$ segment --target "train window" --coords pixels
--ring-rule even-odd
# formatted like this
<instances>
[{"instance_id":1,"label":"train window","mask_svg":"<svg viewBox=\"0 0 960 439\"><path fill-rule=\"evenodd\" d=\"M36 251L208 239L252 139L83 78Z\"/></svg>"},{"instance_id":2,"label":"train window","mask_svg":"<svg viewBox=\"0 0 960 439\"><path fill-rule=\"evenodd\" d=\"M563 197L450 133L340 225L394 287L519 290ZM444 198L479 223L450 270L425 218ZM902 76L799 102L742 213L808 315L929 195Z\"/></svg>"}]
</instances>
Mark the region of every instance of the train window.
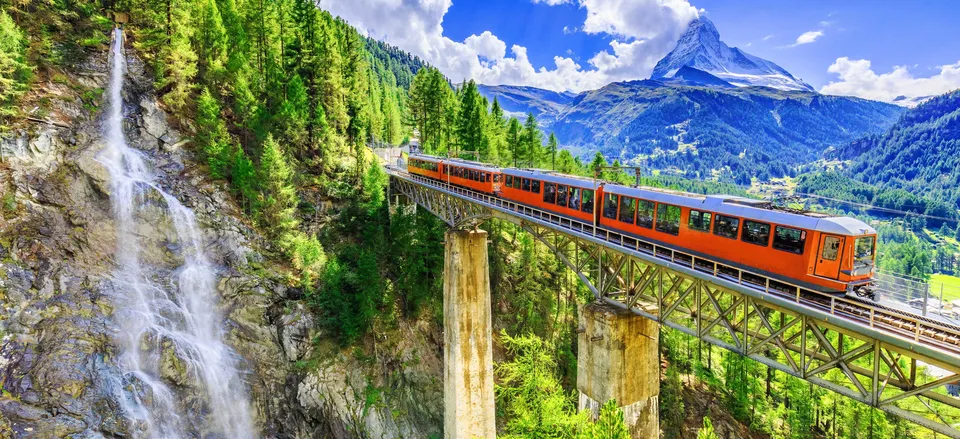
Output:
<instances>
[{"instance_id":1,"label":"train window","mask_svg":"<svg viewBox=\"0 0 960 439\"><path fill-rule=\"evenodd\" d=\"M510 175L506 175L505 184L508 187L512 187L513 180L513 176Z\"/></svg>"},{"instance_id":2,"label":"train window","mask_svg":"<svg viewBox=\"0 0 960 439\"><path fill-rule=\"evenodd\" d=\"M744 220L744 229L742 237L742 241L763 246L767 246L769 242L770 228L770 224L756 222L748 220Z\"/></svg>"},{"instance_id":3,"label":"train window","mask_svg":"<svg viewBox=\"0 0 960 439\"><path fill-rule=\"evenodd\" d=\"M634 198L623 196L621 198L619 214L619 220L624 223L633 224L634 222L636 203L637 200Z\"/></svg>"},{"instance_id":4,"label":"train window","mask_svg":"<svg viewBox=\"0 0 960 439\"><path fill-rule=\"evenodd\" d=\"M873 259L874 251L874 237L870 236L857 238L855 242L855 258L859 261L869 261Z\"/></svg>"},{"instance_id":5,"label":"train window","mask_svg":"<svg viewBox=\"0 0 960 439\"><path fill-rule=\"evenodd\" d=\"M546 203L555 204L556 200L556 185L551 183L545 183L544 188L543 201Z\"/></svg>"},{"instance_id":6,"label":"train window","mask_svg":"<svg viewBox=\"0 0 960 439\"><path fill-rule=\"evenodd\" d=\"M480 175L479 171L473 170L471 170L471 176L473 181L480 181Z\"/></svg>"},{"instance_id":7,"label":"train window","mask_svg":"<svg viewBox=\"0 0 960 439\"><path fill-rule=\"evenodd\" d=\"M803 254L806 235L806 232L801 230L780 226L776 226L774 236L772 247L776 249L799 254Z\"/></svg>"},{"instance_id":8,"label":"train window","mask_svg":"<svg viewBox=\"0 0 960 439\"><path fill-rule=\"evenodd\" d=\"M677 206L669 205L660 203L657 205L656 226L656 230L661 232L679 235L681 209Z\"/></svg>"},{"instance_id":9,"label":"train window","mask_svg":"<svg viewBox=\"0 0 960 439\"><path fill-rule=\"evenodd\" d=\"M594 205L594 191L589 189L583 189L582 204L582 210L583 212L592 214Z\"/></svg>"},{"instance_id":10,"label":"train window","mask_svg":"<svg viewBox=\"0 0 960 439\"><path fill-rule=\"evenodd\" d=\"M563 185L557 185L557 197L556 204L559 206L567 207L567 186Z\"/></svg>"},{"instance_id":11,"label":"train window","mask_svg":"<svg viewBox=\"0 0 960 439\"><path fill-rule=\"evenodd\" d=\"M709 233L712 214L709 212L704 212L695 210L691 210L690 213L688 224L691 229L707 232Z\"/></svg>"},{"instance_id":12,"label":"train window","mask_svg":"<svg viewBox=\"0 0 960 439\"><path fill-rule=\"evenodd\" d=\"M501 174L493 174L493 182L497 184L501 183Z\"/></svg>"},{"instance_id":13,"label":"train window","mask_svg":"<svg viewBox=\"0 0 960 439\"><path fill-rule=\"evenodd\" d=\"M729 217L717 214L714 227L714 234L728 238L737 239L739 228L739 219L737 218Z\"/></svg>"},{"instance_id":14,"label":"train window","mask_svg":"<svg viewBox=\"0 0 960 439\"><path fill-rule=\"evenodd\" d=\"M646 200L638 200L637 211L637 226L644 227L649 229L653 227L655 204L654 202Z\"/></svg>"},{"instance_id":15,"label":"train window","mask_svg":"<svg viewBox=\"0 0 960 439\"><path fill-rule=\"evenodd\" d=\"M540 189L541 183L539 180L533 180L531 184L531 188L532 192L539 194L540 193Z\"/></svg>"},{"instance_id":16,"label":"train window","mask_svg":"<svg viewBox=\"0 0 960 439\"><path fill-rule=\"evenodd\" d=\"M580 210L581 206L581 188L575 187L570 187L569 209Z\"/></svg>"},{"instance_id":17,"label":"train window","mask_svg":"<svg viewBox=\"0 0 960 439\"><path fill-rule=\"evenodd\" d=\"M607 193L604 200L603 211L603 217L610 219L616 219L617 214L618 200L618 196L614 194Z\"/></svg>"},{"instance_id":18,"label":"train window","mask_svg":"<svg viewBox=\"0 0 960 439\"><path fill-rule=\"evenodd\" d=\"M825 236L823 242L822 259L833 261L837 261L838 257L840 245L840 238L832 236Z\"/></svg>"},{"instance_id":19,"label":"train window","mask_svg":"<svg viewBox=\"0 0 960 439\"><path fill-rule=\"evenodd\" d=\"M521 182L522 178L518 177L516 177L514 178L513 187L514 189L518 189L518 191L521 187Z\"/></svg>"},{"instance_id":20,"label":"train window","mask_svg":"<svg viewBox=\"0 0 960 439\"><path fill-rule=\"evenodd\" d=\"M524 178L522 181L522 190L525 191L529 192L531 189L531 183L530 179Z\"/></svg>"}]
</instances>

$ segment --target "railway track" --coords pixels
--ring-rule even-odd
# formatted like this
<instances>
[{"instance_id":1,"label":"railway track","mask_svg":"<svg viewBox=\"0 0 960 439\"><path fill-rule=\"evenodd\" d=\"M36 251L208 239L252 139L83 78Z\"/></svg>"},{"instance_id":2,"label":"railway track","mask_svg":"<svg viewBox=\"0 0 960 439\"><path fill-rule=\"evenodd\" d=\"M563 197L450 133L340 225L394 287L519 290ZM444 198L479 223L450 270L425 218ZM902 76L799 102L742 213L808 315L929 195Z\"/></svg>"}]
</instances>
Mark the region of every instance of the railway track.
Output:
<instances>
[{"instance_id":1,"label":"railway track","mask_svg":"<svg viewBox=\"0 0 960 439\"><path fill-rule=\"evenodd\" d=\"M738 283L762 293L771 293L821 311L859 323L866 327L880 329L915 343L922 343L948 352L953 355L960 356L960 326L932 318L907 312L903 310L854 296L832 295L802 289L777 280L741 270L634 237L628 238L633 245L623 245L624 239L618 232L613 234L621 239L610 239L611 231L574 219L556 221L554 216L545 215L540 211L469 189L458 187L457 193L481 203L508 210L520 217L525 216L548 222L557 227L579 233L584 233L605 241L611 246L631 251L639 251L666 261L685 264L699 272L715 278ZM394 172L402 173L404 177L446 191L446 183L438 182L391 167ZM726 274L727 270L744 273L738 276Z\"/></svg>"}]
</instances>

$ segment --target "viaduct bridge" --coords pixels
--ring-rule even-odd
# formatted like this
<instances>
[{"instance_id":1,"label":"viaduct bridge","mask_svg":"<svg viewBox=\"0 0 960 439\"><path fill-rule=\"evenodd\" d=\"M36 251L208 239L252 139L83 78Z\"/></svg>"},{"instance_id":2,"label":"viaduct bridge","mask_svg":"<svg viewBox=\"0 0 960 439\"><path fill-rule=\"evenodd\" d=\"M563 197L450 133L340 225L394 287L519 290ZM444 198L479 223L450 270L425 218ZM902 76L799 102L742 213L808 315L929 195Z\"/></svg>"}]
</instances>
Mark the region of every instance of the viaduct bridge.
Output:
<instances>
[{"instance_id":1,"label":"viaduct bridge","mask_svg":"<svg viewBox=\"0 0 960 439\"><path fill-rule=\"evenodd\" d=\"M524 205L407 173L395 151L387 161L390 203L407 202L426 209L450 225L445 237L444 308L445 437L449 438L495 438L495 426L490 285L487 261L487 235L475 226L492 218L514 223L548 247L593 293L597 301L581 308L578 335L578 384L580 408L596 410L605 402L613 398L623 410L633 438L657 437L659 380L658 340L660 326L667 326L752 359L783 372L922 425L948 437L960 439L960 400L947 394L946 385L960 381L960 327L893 308L838 296L811 297L796 290L775 289L763 276L667 248Z\"/></svg>"}]
</instances>

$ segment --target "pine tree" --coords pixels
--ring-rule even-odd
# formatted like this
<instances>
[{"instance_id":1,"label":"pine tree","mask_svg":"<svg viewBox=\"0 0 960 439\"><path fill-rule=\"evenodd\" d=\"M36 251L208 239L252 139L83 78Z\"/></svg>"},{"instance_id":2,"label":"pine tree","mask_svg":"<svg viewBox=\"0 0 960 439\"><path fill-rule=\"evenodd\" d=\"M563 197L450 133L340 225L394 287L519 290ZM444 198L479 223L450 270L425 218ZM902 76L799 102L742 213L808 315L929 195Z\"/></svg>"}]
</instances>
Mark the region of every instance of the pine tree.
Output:
<instances>
[{"instance_id":1,"label":"pine tree","mask_svg":"<svg viewBox=\"0 0 960 439\"><path fill-rule=\"evenodd\" d=\"M518 167L522 158L524 148L522 132L523 129L519 121L515 118L511 118L508 124L507 129L506 140L511 154L514 167Z\"/></svg>"},{"instance_id":2,"label":"pine tree","mask_svg":"<svg viewBox=\"0 0 960 439\"><path fill-rule=\"evenodd\" d=\"M697 435L697 439L720 439L716 433L714 429L711 421L708 417L704 417L703 422L703 427L698 431Z\"/></svg>"},{"instance_id":3,"label":"pine tree","mask_svg":"<svg viewBox=\"0 0 960 439\"><path fill-rule=\"evenodd\" d=\"M538 156L542 147L542 134L539 128L536 120L532 113L528 113L526 121L524 125L522 137L523 137L523 154L530 167L537 167Z\"/></svg>"},{"instance_id":4,"label":"pine tree","mask_svg":"<svg viewBox=\"0 0 960 439\"><path fill-rule=\"evenodd\" d=\"M617 405L615 400L610 400L601 407L597 421L592 427L590 437L594 439L630 439L631 435L625 424L623 411Z\"/></svg>"},{"instance_id":5,"label":"pine tree","mask_svg":"<svg viewBox=\"0 0 960 439\"><path fill-rule=\"evenodd\" d=\"M198 77L202 78L206 84L218 88L226 79L226 65L228 61L227 52L228 40L226 32L216 0L199 0L197 7L197 32L194 38L197 56Z\"/></svg>"},{"instance_id":6,"label":"pine tree","mask_svg":"<svg viewBox=\"0 0 960 439\"><path fill-rule=\"evenodd\" d=\"M229 143L229 136L224 123L220 116L221 112L219 104L206 87L204 87L197 101L197 133L195 137L197 144L202 150L214 178L223 178L227 176L229 164L231 161Z\"/></svg>"},{"instance_id":7,"label":"pine tree","mask_svg":"<svg viewBox=\"0 0 960 439\"><path fill-rule=\"evenodd\" d=\"M261 190L261 196L259 202L259 209L262 223L267 229L271 237L282 245L285 250L291 245L292 233L300 223L295 214L298 200L292 180L292 170L280 148L270 134L264 142L260 163L259 175Z\"/></svg>"},{"instance_id":8,"label":"pine tree","mask_svg":"<svg viewBox=\"0 0 960 439\"><path fill-rule=\"evenodd\" d=\"M556 170L556 160L558 148L558 142L555 135L552 131L548 139L547 147L547 151L551 158L551 169Z\"/></svg>"},{"instance_id":9,"label":"pine tree","mask_svg":"<svg viewBox=\"0 0 960 439\"><path fill-rule=\"evenodd\" d=\"M486 105L475 83L472 79L462 89L460 95L460 114L458 119L457 132L460 151L478 151L480 158L486 160L490 154L484 129L484 119L486 115Z\"/></svg>"}]
</instances>

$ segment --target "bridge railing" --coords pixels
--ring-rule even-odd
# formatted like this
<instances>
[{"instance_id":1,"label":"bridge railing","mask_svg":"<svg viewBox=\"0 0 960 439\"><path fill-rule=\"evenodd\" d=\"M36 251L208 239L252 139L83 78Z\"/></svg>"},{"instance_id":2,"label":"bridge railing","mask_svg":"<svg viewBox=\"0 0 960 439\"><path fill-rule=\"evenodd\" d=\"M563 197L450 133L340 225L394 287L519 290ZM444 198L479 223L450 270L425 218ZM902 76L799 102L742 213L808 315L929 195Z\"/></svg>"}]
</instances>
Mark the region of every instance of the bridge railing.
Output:
<instances>
[{"instance_id":1,"label":"bridge railing","mask_svg":"<svg viewBox=\"0 0 960 439\"><path fill-rule=\"evenodd\" d=\"M767 277L759 273L727 265L721 262L688 254L660 245L642 240L584 222L490 195L412 174L405 174L404 177L423 185L432 186L512 213L534 218L587 235L608 245L615 245L653 257L661 263L668 262L715 278L733 282L763 294L775 294L799 305L814 308L831 315L863 321L869 328L882 328L898 337L946 350L954 355L960 354L960 327L949 321L925 317L898 306L889 306L881 303L873 304L858 299L808 290L798 285ZM909 292L898 292L896 297L905 297ZM891 288L886 290L892 295L895 290ZM388 165L389 169L405 171Z\"/></svg>"}]
</instances>

